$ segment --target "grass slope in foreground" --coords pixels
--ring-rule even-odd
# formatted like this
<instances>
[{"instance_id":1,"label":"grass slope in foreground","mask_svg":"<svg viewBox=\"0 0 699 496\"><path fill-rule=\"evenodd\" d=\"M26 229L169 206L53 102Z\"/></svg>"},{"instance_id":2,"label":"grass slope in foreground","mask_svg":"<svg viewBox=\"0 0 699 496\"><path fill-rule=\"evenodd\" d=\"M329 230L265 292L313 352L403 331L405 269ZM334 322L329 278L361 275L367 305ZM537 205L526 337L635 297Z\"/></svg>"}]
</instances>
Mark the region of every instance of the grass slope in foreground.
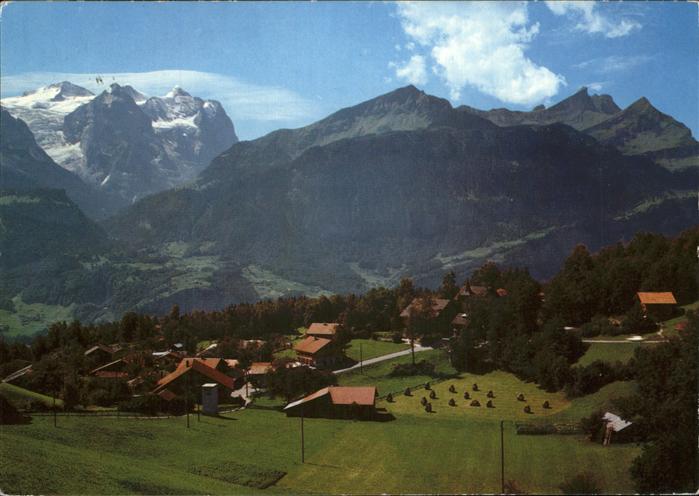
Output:
<instances>
[{"instance_id":1,"label":"grass slope in foreground","mask_svg":"<svg viewBox=\"0 0 699 496\"><path fill-rule=\"evenodd\" d=\"M513 424L523 416L527 419L577 420L613 398L631 393L633 384L616 382L587 397L567 402L560 393L548 394L501 371L481 376L462 375L434 385L440 398L447 398L447 387L453 382L464 388L478 381L484 397L488 387L496 392L496 410L460 406L435 405L436 414L427 414L410 404L421 397L397 398L396 403L379 402L397 415L395 421L383 423L318 419L305 419L306 464L300 464L300 421L276 411L251 409L215 418L202 417L201 423L192 417L192 428L186 429L185 419L144 420L74 417L59 417L55 430L50 417L35 417L30 425L4 426L0 431L0 489L8 493L231 494L375 493L500 492L500 418L507 420L505 430L506 476L528 492L557 493L563 480L582 471L593 471L607 493L630 492L633 487L627 470L640 449L634 445L613 445L607 448L587 442L582 436L517 436ZM342 383L378 382L386 390L398 380L419 382L418 378L386 378L394 363L410 360L409 356L366 368L374 378L354 373L338 376ZM520 414L522 404L509 396L519 391L538 401L547 398L552 402L551 416ZM429 351L416 355L436 362L438 371L449 372L448 363L443 352ZM264 490L258 488L283 473L287 474L274 485Z\"/></svg>"}]
</instances>

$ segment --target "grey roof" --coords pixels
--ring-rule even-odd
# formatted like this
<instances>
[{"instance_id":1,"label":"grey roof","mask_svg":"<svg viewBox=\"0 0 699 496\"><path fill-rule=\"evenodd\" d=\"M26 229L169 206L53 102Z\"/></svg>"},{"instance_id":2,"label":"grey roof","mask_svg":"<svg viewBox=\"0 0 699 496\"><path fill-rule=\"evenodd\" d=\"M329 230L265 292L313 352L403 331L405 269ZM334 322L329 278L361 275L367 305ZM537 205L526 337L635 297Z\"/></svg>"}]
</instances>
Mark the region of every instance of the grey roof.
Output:
<instances>
[{"instance_id":1,"label":"grey roof","mask_svg":"<svg viewBox=\"0 0 699 496\"><path fill-rule=\"evenodd\" d=\"M616 432L618 432L633 424L631 422L624 420L620 417L610 412L606 412L603 417L603 420L607 422L608 425L611 425L612 429Z\"/></svg>"}]
</instances>

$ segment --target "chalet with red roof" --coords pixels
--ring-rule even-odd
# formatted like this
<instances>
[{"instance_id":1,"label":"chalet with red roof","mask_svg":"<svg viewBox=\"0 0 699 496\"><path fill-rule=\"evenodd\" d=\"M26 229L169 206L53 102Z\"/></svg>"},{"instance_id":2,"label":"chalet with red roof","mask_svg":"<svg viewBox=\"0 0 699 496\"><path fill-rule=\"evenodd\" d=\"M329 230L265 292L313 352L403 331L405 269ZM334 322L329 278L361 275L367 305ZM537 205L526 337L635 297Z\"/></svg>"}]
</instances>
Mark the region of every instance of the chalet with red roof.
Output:
<instances>
[{"instance_id":1,"label":"chalet with red roof","mask_svg":"<svg viewBox=\"0 0 699 496\"><path fill-rule=\"evenodd\" d=\"M457 305L450 299L417 297L399 314L406 328L409 328L410 319L417 314L423 314L425 310L429 316L430 326L443 332L447 332L451 330L451 322L457 310ZM429 308L424 307L429 304Z\"/></svg>"},{"instance_id":2,"label":"chalet with red roof","mask_svg":"<svg viewBox=\"0 0 699 496\"><path fill-rule=\"evenodd\" d=\"M377 393L376 387L338 387L331 386L322 389L303 398L288 404L284 409L288 416L302 416L311 417L368 419L374 418L376 414L375 404Z\"/></svg>"},{"instance_id":3,"label":"chalet with red roof","mask_svg":"<svg viewBox=\"0 0 699 496\"><path fill-rule=\"evenodd\" d=\"M336 337L337 331L340 324L336 323L312 323L308 328L306 332L306 336L310 336L320 338L328 339L332 340Z\"/></svg>"},{"instance_id":4,"label":"chalet with red roof","mask_svg":"<svg viewBox=\"0 0 699 496\"><path fill-rule=\"evenodd\" d=\"M266 387L267 379L267 375L274 370L271 362L253 362L247 370L246 375L247 380L257 387Z\"/></svg>"},{"instance_id":5,"label":"chalet with red roof","mask_svg":"<svg viewBox=\"0 0 699 496\"><path fill-rule=\"evenodd\" d=\"M162 378L158 381L153 393L158 394L167 389L171 394L180 395L188 389L193 392L200 390L202 384L214 382L223 387L218 387L219 395L221 400L225 399L236 389L234 378L228 376L205 363L204 360L195 358L185 358L175 371ZM170 396L168 392L165 396Z\"/></svg>"},{"instance_id":6,"label":"chalet with red roof","mask_svg":"<svg viewBox=\"0 0 699 496\"><path fill-rule=\"evenodd\" d=\"M638 292L637 297L645 314L653 317L659 320L663 320L672 316L676 309L677 303L675 298L672 292Z\"/></svg>"},{"instance_id":7,"label":"chalet with red roof","mask_svg":"<svg viewBox=\"0 0 699 496\"><path fill-rule=\"evenodd\" d=\"M333 341L330 339L308 336L294 346L298 361L306 365L321 368L328 368L339 362L340 358L340 354L336 346L333 345Z\"/></svg>"}]
</instances>

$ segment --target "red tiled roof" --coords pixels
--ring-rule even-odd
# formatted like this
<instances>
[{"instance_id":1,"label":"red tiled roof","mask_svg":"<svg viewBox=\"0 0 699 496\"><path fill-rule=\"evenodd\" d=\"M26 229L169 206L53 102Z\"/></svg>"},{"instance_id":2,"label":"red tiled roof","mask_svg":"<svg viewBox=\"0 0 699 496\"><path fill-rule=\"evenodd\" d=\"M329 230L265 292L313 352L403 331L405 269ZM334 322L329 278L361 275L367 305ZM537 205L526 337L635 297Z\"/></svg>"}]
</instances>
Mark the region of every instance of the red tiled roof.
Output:
<instances>
[{"instance_id":1,"label":"red tiled roof","mask_svg":"<svg viewBox=\"0 0 699 496\"><path fill-rule=\"evenodd\" d=\"M508 295L508 291L506 289L502 288L498 288L496 291L497 295L501 297L507 296Z\"/></svg>"},{"instance_id":2,"label":"red tiled roof","mask_svg":"<svg viewBox=\"0 0 699 496\"><path fill-rule=\"evenodd\" d=\"M672 292L638 292L637 295L639 299L642 304L670 304L675 305L677 303Z\"/></svg>"},{"instance_id":3,"label":"red tiled roof","mask_svg":"<svg viewBox=\"0 0 699 496\"><path fill-rule=\"evenodd\" d=\"M355 403L359 405L372 405L375 403L376 391L376 387L329 387L332 403L338 405L346 405Z\"/></svg>"},{"instance_id":4,"label":"red tiled roof","mask_svg":"<svg viewBox=\"0 0 699 496\"><path fill-rule=\"evenodd\" d=\"M294 350L298 352L306 353L311 354L315 354L327 345L333 341L323 338L317 338L312 336L308 336L294 346Z\"/></svg>"},{"instance_id":5,"label":"red tiled roof","mask_svg":"<svg viewBox=\"0 0 699 496\"><path fill-rule=\"evenodd\" d=\"M209 367L216 369L220 363L222 359L220 358L208 358L192 357L188 357L182 359L176 368L188 367L191 361L197 361L206 365Z\"/></svg>"},{"instance_id":6,"label":"red tiled roof","mask_svg":"<svg viewBox=\"0 0 699 496\"><path fill-rule=\"evenodd\" d=\"M231 390L235 390L234 383L234 379L204 364L201 360L195 359L186 359L189 366L179 367L173 372L160 379L157 383L156 392L162 389L186 373L193 370L226 387Z\"/></svg>"},{"instance_id":7,"label":"red tiled roof","mask_svg":"<svg viewBox=\"0 0 699 496\"><path fill-rule=\"evenodd\" d=\"M312 323L309 327L306 332L307 335L336 336L335 335L337 331L338 323Z\"/></svg>"},{"instance_id":8,"label":"red tiled roof","mask_svg":"<svg viewBox=\"0 0 699 496\"><path fill-rule=\"evenodd\" d=\"M265 375L272 367L271 362L253 362L250 366L248 370L248 375Z\"/></svg>"},{"instance_id":9,"label":"red tiled roof","mask_svg":"<svg viewBox=\"0 0 699 496\"><path fill-rule=\"evenodd\" d=\"M439 315L450 302L450 300L446 299L432 298L432 305L431 309L433 317L438 317ZM423 298L417 297L412 300L412 302L401 312L400 316L403 318L406 318L410 316L410 310L419 304L420 304Z\"/></svg>"}]
</instances>

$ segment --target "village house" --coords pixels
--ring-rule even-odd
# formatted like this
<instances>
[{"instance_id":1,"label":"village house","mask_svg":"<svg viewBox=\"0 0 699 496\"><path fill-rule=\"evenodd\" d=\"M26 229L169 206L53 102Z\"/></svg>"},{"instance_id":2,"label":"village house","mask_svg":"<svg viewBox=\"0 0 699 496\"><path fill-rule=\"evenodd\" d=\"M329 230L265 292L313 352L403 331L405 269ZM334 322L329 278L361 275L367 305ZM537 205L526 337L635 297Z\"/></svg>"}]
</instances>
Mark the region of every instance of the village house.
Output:
<instances>
[{"instance_id":1,"label":"village house","mask_svg":"<svg viewBox=\"0 0 699 496\"><path fill-rule=\"evenodd\" d=\"M172 398L181 395L187 390L194 392L198 392L204 383L214 382L220 385L218 389L221 402L230 397L230 393L234 391L236 387L234 378L230 377L210 366L203 359L197 359L187 358L182 361L175 371L158 380L156 387L153 391L167 401L172 401L164 396ZM163 393L166 389L169 393Z\"/></svg>"},{"instance_id":2,"label":"village house","mask_svg":"<svg viewBox=\"0 0 699 496\"><path fill-rule=\"evenodd\" d=\"M123 359L118 359L98 367L90 371L90 375L101 378L116 379L128 378L128 372L126 371L127 361Z\"/></svg>"},{"instance_id":3,"label":"village house","mask_svg":"<svg viewBox=\"0 0 699 496\"><path fill-rule=\"evenodd\" d=\"M317 417L343 419L370 419L375 417L376 411L375 404L377 393L376 387L336 387L332 386L324 388L301 399L290 403L284 409L286 415L292 417L302 416L309 417Z\"/></svg>"},{"instance_id":4,"label":"village house","mask_svg":"<svg viewBox=\"0 0 699 496\"><path fill-rule=\"evenodd\" d=\"M306 336L310 336L319 338L323 338L332 340L336 337L337 331L340 324L336 323L312 323L308 328L306 332Z\"/></svg>"},{"instance_id":5,"label":"village house","mask_svg":"<svg viewBox=\"0 0 699 496\"><path fill-rule=\"evenodd\" d=\"M451 323L457 309L452 300L437 298L429 298L431 305L429 312L429 316L432 327L442 333L451 331ZM410 319L414 314L420 310L421 306L425 304L425 299L421 297L416 297L411 302L400 314L400 316L406 329L409 328Z\"/></svg>"},{"instance_id":6,"label":"village house","mask_svg":"<svg viewBox=\"0 0 699 496\"><path fill-rule=\"evenodd\" d=\"M308 336L294 346L298 361L305 365L321 368L329 368L338 363L341 357L339 351L330 339Z\"/></svg>"},{"instance_id":7,"label":"village house","mask_svg":"<svg viewBox=\"0 0 699 496\"><path fill-rule=\"evenodd\" d=\"M6 383L10 383L18 381L22 378L27 376L32 373L32 364L25 366L6 376L2 381L2 382Z\"/></svg>"},{"instance_id":8,"label":"village house","mask_svg":"<svg viewBox=\"0 0 699 496\"><path fill-rule=\"evenodd\" d=\"M617 441L618 442L625 442L631 440L632 432L630 428L633 424L610 412L606 412L602 418L605 424L605 431L603 443L604 446L611 444L612 434Z\"/></svg>"},{"instance_id":9,"label":"village house","mask_svg":"<svg viewBox=\"0 0 699 496\"><path fill-rule=\"evenodd\" d=\"M450 304L452 300L436 298L432 298L431 301L431 310L430 308L431 317L435 319L439 319ZM400 314L400 316L404 321L406 325L412 311L422 304L423 299L419 297L415 297L411 302Z\"/></svg>"},{"instance_id":10,"label":"village house","mask_svg":"<svg viewBox=\"0 0 699 496\"><path fill-rule=\"evenodd\" d=\"M657 320L665 320L671 317L676 309L677 303L672 292L638 292L637 297L645 314L654 318Z\"/></svg>"},{"instance_id":11,"label":"village house","mask_svg":"<svg viewBox=\"0 0 699 496\"><path fill-rule=\"evenodd\" d=\"M90 348L83 353L88 362L94 366L104 364L113 361L113 357L115 352L111 347L105 345L99 344Z\"/></svg>"},{"instance_id":12,"label":"village house","mask_svg":"<svg viewBox=\"0 0 699 496\"><path fill-rule=\"evenodd\" d=\"M253 362L247 370L245 375L248 382L249 382L256 387L266 387L267 383L267 375L274 370L271 362Z\"/></svg>"},{"instance_id":13,"label":"village house","mask_svg":"<svg viewBox=\"0 0 699 496\"><path fill-rule=\"evenodd\" d=\"M456 297L459 301L463 301L470 298L483 298L488 296L489 292L488 288L485 286L472 285L467 281L460 289Z\"/></svg>"}]
</instances>

